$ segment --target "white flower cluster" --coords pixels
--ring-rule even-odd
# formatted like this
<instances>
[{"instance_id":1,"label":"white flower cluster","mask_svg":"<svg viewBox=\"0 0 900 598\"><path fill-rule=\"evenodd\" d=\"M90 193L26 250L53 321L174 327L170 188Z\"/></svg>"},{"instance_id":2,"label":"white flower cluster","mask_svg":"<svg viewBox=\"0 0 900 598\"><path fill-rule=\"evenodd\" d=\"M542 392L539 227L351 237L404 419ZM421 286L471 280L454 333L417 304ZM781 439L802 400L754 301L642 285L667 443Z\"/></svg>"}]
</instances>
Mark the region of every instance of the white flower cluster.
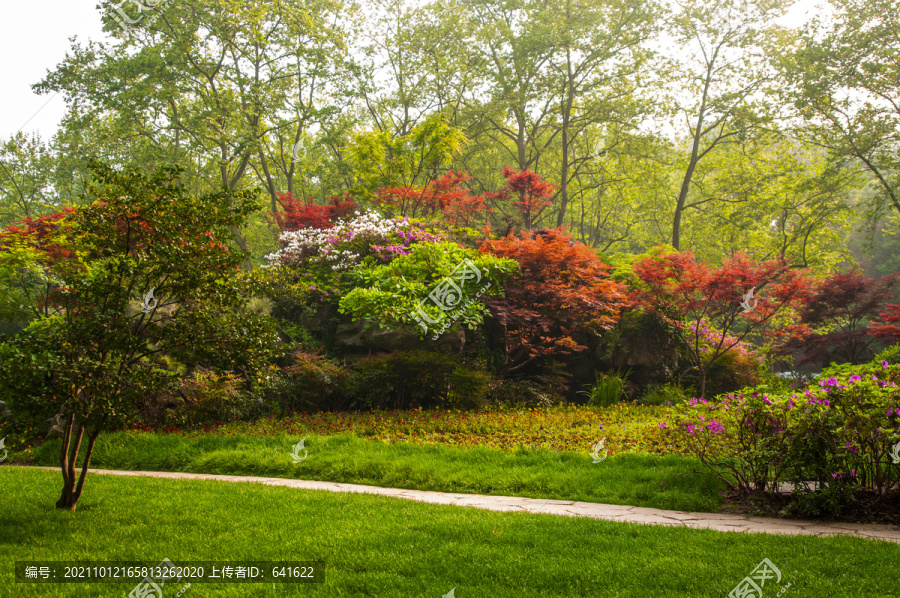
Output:
<instances>
[{"instance_id":1,"label":"white flower cluster","mask_svg":"<svg viewBox=\"0 0 900 598\"><path fill-rule=\"evenodd\" d=\"M281 233L280 240L288 244L282 249L266 256L270 266L282 263L294 263L308 260L326 263L335 270L349 270L359 265L360 255L350 250L339 249L340 245L360 236L370 239L375 242L387 240L392 233L405 231L412 226L406 219L398 221L385 218L373 210L360 214L356 214L350 221L340 221L331 229L320 229L310 228Z\"/></svg>"}]
</instances>

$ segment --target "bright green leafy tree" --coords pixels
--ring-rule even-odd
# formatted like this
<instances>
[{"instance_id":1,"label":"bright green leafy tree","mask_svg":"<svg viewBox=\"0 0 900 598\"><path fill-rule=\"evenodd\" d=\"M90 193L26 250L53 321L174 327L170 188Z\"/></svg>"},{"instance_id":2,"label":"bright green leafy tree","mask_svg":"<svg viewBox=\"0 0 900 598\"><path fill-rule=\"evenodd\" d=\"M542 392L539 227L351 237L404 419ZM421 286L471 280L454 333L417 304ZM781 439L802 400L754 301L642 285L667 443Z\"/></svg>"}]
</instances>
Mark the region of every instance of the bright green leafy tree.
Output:
<instances>
[{"instance_id":1,"label":"bright green leafy tree","mask_svg":"<svg viewBox=\"0 0 900 598\"><path fill-rule=\"evenodd\" d=\"M94 201L65 220L71 253L50 266L59 282L56 311L35 321L0 347L0 390L14 410L44 415L61 412L66 425L59 460L65 482L56 508L74 510L80 497L96 440L102 429L127 423L135 415L137 403L158 396L178 375L161 363L164 356L187 366L202 365L218 371L239 371L250 384L274 356L277 337L269 319L242 311L246 298L239 266L245 254L227 247L232 227L239 226L256 207L253 193L238 193L230 197L191 198L177 181L178 169L162 169L149 177L134 171L119 172L99 163L92 163L96 183L88 189ZM83 438L88 442L79 479L75 475L76 461ZM23 260L34 256L19 245Z\"/></svg>"}]
</instances>

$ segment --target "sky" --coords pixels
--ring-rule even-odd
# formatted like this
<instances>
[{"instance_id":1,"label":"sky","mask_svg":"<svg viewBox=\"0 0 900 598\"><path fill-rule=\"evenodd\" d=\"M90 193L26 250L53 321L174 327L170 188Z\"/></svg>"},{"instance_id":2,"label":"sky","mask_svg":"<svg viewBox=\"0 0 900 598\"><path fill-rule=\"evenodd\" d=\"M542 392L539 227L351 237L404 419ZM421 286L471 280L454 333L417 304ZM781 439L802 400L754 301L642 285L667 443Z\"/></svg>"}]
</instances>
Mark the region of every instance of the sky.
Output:
<instances>
[{"instance_id":1,"label":"sky","mask_svg":"<svg viewBox=\"0 0 900 598\"><path fill-rule=\"evenodd\" d=\"M102 32L97 0L30 0L26 2L5 3L3 9L4 19L0 20L0 55L7 57L0 64L0 81L4 82L0 115L0 140L8 139L20 130L29 134L37 133L47 142L55 133L65 113L66 105L63 97L50 94L40 96L33 93L30 86L40 81L61 61L72 46L69 38L76 36L83 44L89 39L100 41L111 41L110 37ZM781 24L788 26L798 26L815 8L816 0L799 0Z\"/></svg>"}]
</instances>

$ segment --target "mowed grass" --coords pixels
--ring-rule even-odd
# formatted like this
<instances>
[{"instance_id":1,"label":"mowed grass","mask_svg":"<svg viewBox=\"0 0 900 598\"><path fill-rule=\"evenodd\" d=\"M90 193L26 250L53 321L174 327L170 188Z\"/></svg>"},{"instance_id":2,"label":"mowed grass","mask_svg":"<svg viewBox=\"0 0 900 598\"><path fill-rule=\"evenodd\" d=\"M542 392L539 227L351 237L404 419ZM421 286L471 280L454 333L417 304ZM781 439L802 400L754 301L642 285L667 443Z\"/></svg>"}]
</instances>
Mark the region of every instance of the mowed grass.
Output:
<instances>
[{"instance_id":1,"label":"mowed grass","mask_svg":"<svg viewBox=\"0 0 900 598\"><path fill-rule=\"evenodd\" d=\"M95 468L261 476L366 484L375 486L466 493L503 495L605 503L678 510L715 512L720 507L722 483L704 472L699 461L679 455L622 454L594 463L589 452L581 454L544 449L519 448L512 450L369 440L350 434L327 436L305 434L305 448L297 454L307 457L297 464L291 456L292 447L302 438L298 435L276 434L264 436L226 435L185 435L121 432L100 434L90 465ZM58 466L60 440L52 440L36 449L33 464Z\"/></svg>"},{"instance_id":2,"label":"mowed grass","mask_svg":"<svg viewBox=\"0 0 900 598\"><path fill-rule=\"evenodd\" d=\"M900 545L874 540L740 534L618 523L579 518L487 511L366 495L310 491L241 483L89 475L84 496L75 513L54 510L61 480L57 472L2 466L0 470L0 596L125 596L136 584L23 584L14 582L13 563L17 560L119 560L157 563L166 557L177 564L192 560L323 560L325 584L193 584L183 596L295 596L409 598L440 598L454 588L455 598L640 597L661 596L724 597L766 557L782 571L781 584L767 583L764 595L773 597L790 582L784 596L900 597L897 579Z\"/></svg>"}]
</instances>

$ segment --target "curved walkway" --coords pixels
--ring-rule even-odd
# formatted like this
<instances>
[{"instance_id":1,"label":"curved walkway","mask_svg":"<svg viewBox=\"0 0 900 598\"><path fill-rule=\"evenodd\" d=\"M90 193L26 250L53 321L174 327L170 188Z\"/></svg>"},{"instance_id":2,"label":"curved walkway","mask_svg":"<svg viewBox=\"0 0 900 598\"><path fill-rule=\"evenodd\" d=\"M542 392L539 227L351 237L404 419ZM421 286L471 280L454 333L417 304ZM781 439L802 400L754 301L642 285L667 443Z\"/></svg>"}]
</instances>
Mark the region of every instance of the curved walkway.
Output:
<instances>
[{"instance_id":1,"label":"curved walkway","mask_svg":"<svg viewBox=\"0 0 900 598\"><path fill-rule=\"evenodd\" d=\"M373 494L437 504L466 506L496 511L512 511L592 518L631 523L664 525L720 531L819 536L842 535L878 539L900 543L900 525L863 524L824 522L757 517L735 514L698 513L572 501L486 495L463 494L389 488L343 483L276 478L168 472L130 471L90 469L90 473L127 476L140 476L177 479L198 479L234 482L250 482L304 489ZM59 470L53 467L40 467L44 469Z\"/></svg>"}]
</instances>

